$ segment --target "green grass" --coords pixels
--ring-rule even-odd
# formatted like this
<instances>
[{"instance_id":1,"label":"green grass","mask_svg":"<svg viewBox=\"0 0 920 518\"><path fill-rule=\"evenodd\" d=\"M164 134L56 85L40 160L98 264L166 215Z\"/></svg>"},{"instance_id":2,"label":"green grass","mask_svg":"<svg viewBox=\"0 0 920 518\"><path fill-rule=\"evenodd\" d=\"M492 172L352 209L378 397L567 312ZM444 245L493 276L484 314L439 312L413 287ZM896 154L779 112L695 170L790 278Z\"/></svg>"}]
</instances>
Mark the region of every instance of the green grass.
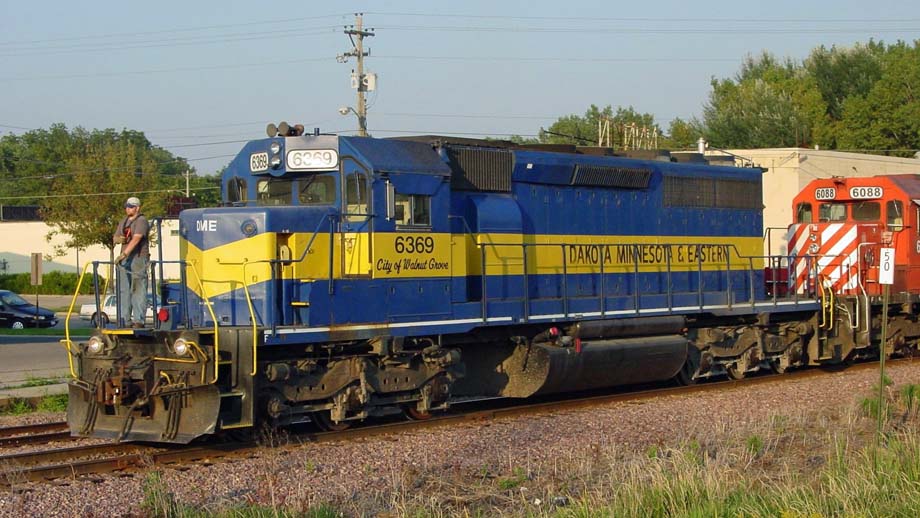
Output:
<instances>
[{"instance_id":1,"label":"green grass","mask_svg":"<svg viewBox=\"0 0 920 518\"><path fill-rule=\"evenodd\" d=\"M36 410L42 412L64 412L67 410L68 400L69 399L67 394L58 394L56 395L49 395L42 398L36 406Z\"/></svg>"},{"instance_id":2,"label":"green grass","mask_svg":"<svg viewBox=\"0 0 920 518\"><path fill-rule=\"evenodd\" d=\"M240 505L217 511L181 503L163 479L160 471L154 471L147 474L143 482L143 498L141 506L145 516L160 518L301 518L341 518L344 514L332 507L325 505L311 506L304 510L296 510L264 505Z\"/></svg>"},{"instance_id":3,"label":"green grass","mask_svg":"<svg viewBox=\"0 0 920 518\"><path fill-rule=\"evenodd\" d=\"M0 415L21 415L34 412L35 408L27 400L20 398L14 398L9 401L7 406L0 411Z\"/></svg>"},{"instance_id":4,"label":"green grass","mask_svg":"<svg viewBox=\"0 0 920 518\"><path fill-rule=\"evenodd\" d=\"M52 385L62 383L62 379L58 377L36 377L28 374L26 380L22 383L17 385L1 387L4 389L12 389L36 387Z\"/></svg>"},{"instance_id":5,"label":"green grass","mask_svg":"<svg viewBox=\"0 0 920 518\"><path fill-rule=\"evenodd\" d=\"M66 411L68 400L68 395L64 394L58 394L56 395L48 395L43 397L33 404L28 399L22 398L13 398L8 402L7 406L0 411L0 415L22 415L38 411L43 412L62 412Z\"/></svg>"},{"instance_id":6,"label":"green grass","mask_svg":"<svg viewBox=\"0 0 920 518\"><path fill-rule=\"evenodd\" d=\"M794 518L891 516L904 518L920 516L920 384L900 386L888 392L888 416L880 443L876 442L876 419L859 399L840 409L815 409L803 414L779 415L741 425L730 417L712 430L692 432L673 442L629 446L606 442L590 447L563 448L544 460L516 459L483 459L486 464L454 470L437 461L419 468L418 464L386 476L364 494L348 492L323 505L313 505L314 489L307 486L292 494L278 493L280 476L295 476L284 456L255 474L244 504L227 503L225 507L184 504L177 495L180 482L154 471L144 482L142 511L148 516L201 518L222 517L294 517L329 518L343 516L474 517L581 518L607 517L638 518L652 517L731 518L775 517Z\"/></svg>"}]
</instances>

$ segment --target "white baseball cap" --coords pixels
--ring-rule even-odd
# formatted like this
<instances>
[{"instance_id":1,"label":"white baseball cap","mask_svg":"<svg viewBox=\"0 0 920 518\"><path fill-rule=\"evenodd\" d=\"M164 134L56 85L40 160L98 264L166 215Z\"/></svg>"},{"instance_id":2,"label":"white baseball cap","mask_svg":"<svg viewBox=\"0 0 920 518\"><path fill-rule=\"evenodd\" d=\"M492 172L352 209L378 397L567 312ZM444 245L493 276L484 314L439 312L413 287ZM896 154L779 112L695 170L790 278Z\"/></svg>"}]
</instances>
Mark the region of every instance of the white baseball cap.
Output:
<instances>
[{"instance_id":1,"label":"white baseball cap","mask_svg":"<svg viewBox=\"0 0 920 518\"><path fill-rule=\"evenodd\" d=\"M139 198L135 197L130 197L126 200L125 205L125 207L137 207L141 205Z\"/></svg>"}]
</instances>

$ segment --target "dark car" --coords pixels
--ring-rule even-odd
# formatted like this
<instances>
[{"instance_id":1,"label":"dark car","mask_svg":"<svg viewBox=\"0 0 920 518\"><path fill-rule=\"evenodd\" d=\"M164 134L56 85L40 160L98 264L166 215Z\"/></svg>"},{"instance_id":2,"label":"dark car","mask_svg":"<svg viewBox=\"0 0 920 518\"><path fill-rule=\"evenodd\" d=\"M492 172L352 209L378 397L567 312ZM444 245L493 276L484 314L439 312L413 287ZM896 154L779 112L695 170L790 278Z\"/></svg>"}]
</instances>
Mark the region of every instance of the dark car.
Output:
<instances>
[{"instance_id":1,"label":"dark car","mask_svg":"<svg viewBox=\"0 0 920 518\"><path fill-rule=\"evenodd\" d=\"M16 329L22 329L26 327L52 327L56 325L58 320L53 311L35 306L13 292L6 290L0 290L0 327L6 327Z\"/></svg>"}]
</instances>

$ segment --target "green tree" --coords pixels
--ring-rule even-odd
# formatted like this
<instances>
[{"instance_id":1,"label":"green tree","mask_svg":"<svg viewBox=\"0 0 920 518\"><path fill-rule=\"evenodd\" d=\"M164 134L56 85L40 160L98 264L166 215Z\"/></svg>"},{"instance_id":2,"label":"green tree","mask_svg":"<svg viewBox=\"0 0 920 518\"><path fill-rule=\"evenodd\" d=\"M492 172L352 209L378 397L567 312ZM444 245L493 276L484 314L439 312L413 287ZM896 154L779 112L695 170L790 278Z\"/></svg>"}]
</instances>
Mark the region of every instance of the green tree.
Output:
<instances>
[{"instance_id":1,"label":"green tree","mask_svg":"<svg viewBox=\"0 0 920 518\"><path fill-rule=\"evenodd\" d=\"M592 104L583 117L574 114L561 117L546 130L540 130L539 142L543 144L566 144L596 146L599 141L599 123L603 118L610 121L611 136L614 141L614 147L620 147L616 144L623 142L617 140L615 136L618 129L622 129L624 125L633 124L660 132L652 114L638 112L631 106L626 108L618 107L616 111L609 105L602 109Z\"/></svg>"},{"instance_id":2,"label":"green tree","mask_svg":"<svg viewBox=\"0 0 920 518\"><path fill-rule=\"evenodd\" d=\"M712 80L712 90L709 101L704 107L704 129L707 140L716 147L782 147L808 145L813 142L813 129L826 114L826 107L814 79L810 77L805 69L791 60L779 61L768 52L756 58L749 56L734 79Z\"/></svg>"},{"instance_id":3,"label":"green tree","mask_svg":"<svg viewBox=\"0 0 920 518\"><path fill-rule=\"evenodd\" d=\"M221 181L221 174L217 173L212 175L191 175L189 179L190 194L195 200L198 207L210 207L219 206L221 202L221 193L220 189Z\"/></svg>"},{"instance_id":4,"label":"green tree","mask_svg":"<svg viewBox=\"0 0 920 518\"><path fill-rule=\"evenodd\" d=\"M84 148L72 154L65 162L70 173L66 178L55 179L50 190L55 195L42 200L42 213L44 220L53 228L48 237L58 234L66 235L65 248L85 248L92 245L102 245L113 251L112 235L117 225L124 217L124 202L127 197L136 195L142 199L142 212L148 219L163 215L167 195L161 191L158 165L153 153L127 139L117 138L113 140L99 140L88 142Z\"/></svg>"},{"instance_id":5,"label":"green tree","mask_svg":"<svg viewBox=\"0 0 920 518\"><path fill-rule=\"evenodd\" d=\"M865 96L849 96L843 103L842 117L839 124L838 145L844 149L864 149L868 151L901 156L913 156L920 147L920 39L911 45L903 42L887 47L881 62L881 75Z\"/></svg>"},{"instance_id":6,"label":"green tree","mask_svg":"<svg viewBox=\"0 0 920 518\"><path fill-rule=\"evenodd\" d=\"M40 204L43 218L52 228L48 239L58 234L66 235L65 247L83 248L97 244L112 248L111 236L117 223L124 215L123 202L129 196L138 195L144 203L143 212L149 218L163 215L168 198L179 193L178 188L184 189L186 171L192 171L186 160L150 143L141 131L108 129L88 131L79 127L69 131L63 124L56 124L47 129L32 130L21 135L6 135L0 139L0 204ZM191 188L207 187L208 191L195 189L205 203L217 204L219 180L214 177L199 178L191 174Z\"/></svg>"},{"instance_id":7,"label":"green tree","mask_svg":"<svg viewBox=\"0 0 920 518\"><path fill-rule=\"evenodd\" d=\"M864 98L881 77L882 71L882 59L886 51L885 44L871 41L865 45L858 43L852 47L838 47L834 46L829 49L823 46L814 49L803 64L808 73L814 80L826 107L826 117L819 119L813 131L816 142L827 148L834 149L838 144L838 136L841 130L841 122L844 116L844 104L849 99Z\"/></svg>"},{"instance_id":8,"label":"green tree","mask_svg":"<svg viewBox=\"0 0 920 518\"><path fill-rule=\"evenodd\" d=\"M675 118L670 122L668 133L666 137L663 141L661 147L668 149L696 149L698 139L705 133L702 123L693 118L689 121L685 121L680 118Z\"/></svg>"},{"instance_id":9,"label":"green tree","mask_svg":"<svg viewBox=\"0 0 920 518\"><path fill-rule=\"evenodd\" d=\"M802 64L815 81L827 108L827 114L834 122L843 118L843 104L846 99L852 97L865 97L882 75L881 60L886 50L885 45L871 40L866 46L858 43L851 47L839 47L833 46L829 49L823 46L815 48Z\"/></svg>"},{"instance_id":10,"label":"green tree","mask_svg":"<svg viewBox=\"0 0 920 518\"><path fill-rule=\"evenodd\" d=\"M46 194L48 182L66 173L66 158L80 147L80 142L88 140L88 133L79 128L70 133L63 124L57 124L46 130L31 131L21 135L4 135L0 140L0 203L10 205L38 205L41 197Z\"/></svg>"}]
</instances>

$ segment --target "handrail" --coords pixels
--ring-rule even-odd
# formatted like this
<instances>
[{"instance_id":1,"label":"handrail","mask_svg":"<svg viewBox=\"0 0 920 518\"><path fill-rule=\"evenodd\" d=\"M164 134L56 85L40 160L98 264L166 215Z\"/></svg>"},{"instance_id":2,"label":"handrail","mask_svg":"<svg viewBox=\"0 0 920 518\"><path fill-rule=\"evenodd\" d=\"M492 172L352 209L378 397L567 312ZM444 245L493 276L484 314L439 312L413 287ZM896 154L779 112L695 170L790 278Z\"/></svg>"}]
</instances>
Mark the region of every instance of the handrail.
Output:
<instances>
[{"instance_id":1,"label":"handrail","mask_svg":"<svg viewBox=\"0 0 920 518\"><path fill-rule=\"evenodd\" d=\"M705 307L703 276L706 268L713 266L703 262L702 247L717 247L723 251L725 257L724 264L728 269L725 292L727 297L726 303L731 309L733 305L731 296L734 283L730 280L732 264L748 265L739 268L748 270L750 297L752 306L756 304L756 292L755 275L759 270L754 267L754 262L759 260L771 265L773 260L788 261L790 257L763 255L742 255L736 244L730 243L658 243L654 245L664 247L665 269L667 276L667 303L669 312L673 310L673 290L671 285L672 273L677 270L696 271L698 280L697 295L699 308ZM522 264L525 270L522 274L526 282L529 277L527 255L528 250L537 247L560 247L562 254L562 296L564 315L569 317L569 294L567 284L568 271L567 248L581 245L564 242L560 243L502 243L477 241L476 245L480 250L481 271L482 275L481 290L482 320L487 320L487 280L486 247L510 247L521 248L523 256ZM599 244L595 246L629 246L633 260L626 264L621 264L620 268L631 268L635 281L635 288L632 294L634 301L634 311L641 313L641 289L639 285L640 267L639 250L645 243L619 243L615 244ZM693 247L696 251L696 265L686 264L677 269L672 263L674 247L680 246ZM584 265L591 268L599 268L602 277L600 294L602 315L606 314L606 281L603 277L608 273L602 253L599 264ZM788 288L791 282L795 293L794 284L795 279L791 277L785 281ZM523 292L526 305L529 287L525 285ZM730 257L734 255L741 259L740 263L733 263ZM524 313L525 321L529 320L529 308L525 307ZM776 304L778 296L774 288L773 300ZM794 296L796 304L800 303L796 292Z\"/></svg>"},{"instance_id":2,"label":"handrail","mask_svg":"<svg viewBox=\"0 0 920 518\"><path fill-rule=\"evenodd\" d=\"M77 297L87 270L92 263L93 262L87 262L84 267L82 272L78 280L65 320L65 339L60 341L65 348L68 354L68 363L70 372L72 378L77 379L78 377L73 363L72 342L70 338L69 325L70 317L76 302Z\"/></svg>"},{"instance_id":3,"label":"handrail","mask_svg":"<svg viewBox=\"0 0 920 518\"><path fill-rule=\"evenodd\" d=\"M206 355L197 343L193 341L189 341L185 342L190 346L190 354L193 358L189 360L178 358L158 357L154 356L152 360L174 363L205 363L201 368L200 382L203 386L205 382L205 377L207 365L206 364ZM200 355L200 359L195 353L196 349Z\"/></svg>"},{"instance_id":4,"label":"handrail","mask_svg":"<svg viewBox=\"0 0 920 518\"><path fill-rule=\"evenodd\" d=\"M271 265L277 264L284 265L290 265L304 261L310 250L325 220L329 217L330 227L334 224L333 214L325 214L320 220L305 247L300 257L296 260L292 259L285 260L279 259L266 259L254 261L246 260L242 262L224 262L220 264L229 265L238 265L242 267L243 279L243 287L252 326L252 333L253 337L252 346L252 369L249 375L253 376L257 375L258 333L257 321L250 291L249 292L246 271L247 266L251 264L267 263ZM332 276L332 262L331 258L333 253L334 243L330 236L330 280ZM272 269L272 277L274 280L274 272ZM208 306L210 311L210 303Z\"/></svg>"},{"instance_id":5,"label":"handrail","mask_svg":"<svg viewBox=\"0 0 920 518\"><path fill-rule=\"evenodd\" d=\"M246 282L246 268L250 261L245 261L242 266L244 283L243 284L244 292L246 296L248 308L250 313L250 318L252 325L253 342L252 347L252 369L249 376L255 376L257 372L257 326L254 309L252 302L251 295L248 288L248 282ZM262 261L254 261L257 262L264 262Z\"/></svg>"},{"instance_id":6,"label":"handrail","mask_svg":"<svg viewBox=\"0 0 920 518\"><path fill-rule=\"evenodd\" d=\"M195 276L199 286L203 300L211 316L214 327L214 377L211 383L216 383L218 378L219 352L219 342L218 321L205 291L203 282L193 262L186 262L186 267L191 269Z\"/></svg>"}]
</instances>

